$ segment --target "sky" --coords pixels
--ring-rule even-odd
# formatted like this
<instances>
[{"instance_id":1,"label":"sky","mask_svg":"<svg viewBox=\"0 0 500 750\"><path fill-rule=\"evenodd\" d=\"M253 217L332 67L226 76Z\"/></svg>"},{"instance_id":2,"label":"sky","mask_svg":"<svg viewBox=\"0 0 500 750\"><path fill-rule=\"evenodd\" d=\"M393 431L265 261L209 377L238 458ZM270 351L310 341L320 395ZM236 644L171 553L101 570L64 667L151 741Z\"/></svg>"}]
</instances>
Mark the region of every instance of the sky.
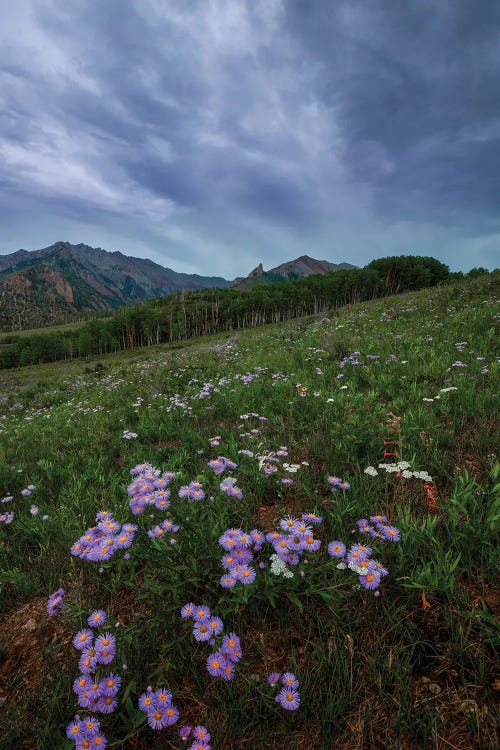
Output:
<instances>
[{"instance_id":1,"label":"sky","mask_svg":"<svg viewBox=\"0 0 500 750\"><path fill-rule=\"evenodd\" d=\"M245 276L261 261L267 269L302 255L363 266L374 258L402 254L431 255L456 270L500 266L500 2L496 0L171 0L0 0L0 254L41 248L62 240L147 258L178 271L230 277Z\"/></svg>"}]
</instances>

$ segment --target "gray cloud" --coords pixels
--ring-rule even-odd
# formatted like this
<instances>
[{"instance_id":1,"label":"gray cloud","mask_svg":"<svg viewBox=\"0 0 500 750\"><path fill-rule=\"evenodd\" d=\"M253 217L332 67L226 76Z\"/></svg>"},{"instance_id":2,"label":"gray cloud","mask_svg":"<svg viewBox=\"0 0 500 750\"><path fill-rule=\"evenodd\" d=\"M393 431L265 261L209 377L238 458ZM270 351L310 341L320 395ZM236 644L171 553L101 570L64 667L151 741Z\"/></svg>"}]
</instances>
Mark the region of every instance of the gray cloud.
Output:
<instances>
[{"instance_id":1,"label":"gray cloud","mask_svg":"<svg viewBox=\"0 0 500 750\"><path fill-rule=\"evenodd\" d=\"M495 264L494 254L500 232L500 88L500 7L497 2L381 3L286 0L211 0L197 5L176 0L108 0L104 3L21 0L1 9L0 118L0 252L10 252L21 246L33 249L63 238L150 257L180 270L241 276L261 260L269 267L300 253L363 264L378 255L406 252L432 254L456 268Z\"/></svg>"}]
</instances>

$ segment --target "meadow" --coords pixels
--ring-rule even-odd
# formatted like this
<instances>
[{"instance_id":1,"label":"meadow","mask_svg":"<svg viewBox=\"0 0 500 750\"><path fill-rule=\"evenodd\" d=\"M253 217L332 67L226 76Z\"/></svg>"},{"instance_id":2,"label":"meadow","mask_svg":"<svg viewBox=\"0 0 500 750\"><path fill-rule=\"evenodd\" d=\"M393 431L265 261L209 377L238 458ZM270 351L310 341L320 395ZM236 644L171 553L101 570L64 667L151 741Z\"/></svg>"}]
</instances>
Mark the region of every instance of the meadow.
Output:
<instances>
[{"instance_id":1,"label":"meadow","mask_svg":"<svg viewBox=\"0 0 500 750\"><path fill-rule=\"evenodd\" d=\"M282 323L99 357L1 372L0 420L0 747L4 750L125 748L330 750L498 748L498 614L500 471L497 436L499 272Z\"/></svg>"}]
</instances>

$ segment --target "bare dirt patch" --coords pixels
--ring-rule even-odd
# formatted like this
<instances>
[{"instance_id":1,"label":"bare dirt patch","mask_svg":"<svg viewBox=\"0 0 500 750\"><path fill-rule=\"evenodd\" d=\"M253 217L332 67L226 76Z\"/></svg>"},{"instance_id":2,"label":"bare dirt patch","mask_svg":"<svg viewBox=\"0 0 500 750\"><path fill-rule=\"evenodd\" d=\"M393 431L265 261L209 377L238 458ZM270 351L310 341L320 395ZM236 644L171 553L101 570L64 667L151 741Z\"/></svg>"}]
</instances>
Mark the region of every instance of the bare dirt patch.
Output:
<instances>
[{"instance_id":1,"label":"bare dirt patch","mask_svg":"<svg viewBox=\"0 0 500 750\"><path fill-rule=\"evenodd\" d=\"M16 700L21 693L28 697L38 693L42 682L46 679L47 668L44 658L44 650L53 646L53 655L63 665L66 660L67 653L71 650L73 634L63 627L56 617L50 617L47 612L47 598L34 599L7 614L0 622L0 703L8 703Z\"/></svg>"}]
</instances>

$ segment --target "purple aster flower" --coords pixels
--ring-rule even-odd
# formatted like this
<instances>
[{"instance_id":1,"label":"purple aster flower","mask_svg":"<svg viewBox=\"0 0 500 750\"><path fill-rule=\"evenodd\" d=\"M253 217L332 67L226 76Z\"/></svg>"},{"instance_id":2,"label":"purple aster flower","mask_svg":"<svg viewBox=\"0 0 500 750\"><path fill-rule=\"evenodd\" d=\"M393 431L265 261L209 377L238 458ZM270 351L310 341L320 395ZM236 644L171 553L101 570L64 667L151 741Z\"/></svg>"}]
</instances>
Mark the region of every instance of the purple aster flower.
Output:
<instances>
[{"instance_id":1,"label":"purple aster flower","mask_svg":"<svg viewBox=\"0 0 500 750\"><path fill-rule=\"evenodd\" d=\"M140 696L138 702L139 708L143 711L148 712L153 709L157 706L155 694L150 687L148 690Z\"/></svg>"},{"instance_id":2,"label":"purple aster flower","mask_svg":"<svg viewBox=\"0 0 500 750\"><path fill-rule=\"evenodd\" d=\"M204 620L210 617L211 615L209 607L205 605L198 605L195 609L193 615L195 621Z\"/></svg>"},{"instance_id":3,"label":"purple aster flower","mask_svg":"<svg viewBox=\"0 0 500 750\"><path fill-rule=\"evenodd\" d=\"M188 725L185 725L179 729L179 736L184 742L190 736L192 729L192 727Z\"/></svg>"},{"instance_id":4,"label":"purple aster flower","mask_svg":"<svg viewBox=\"0 0 500 750\"><path fill-rule=\"evenodd\" d=\"M382 533L383 537L389 541L394 542L398 542L401 538L400 531L395 527L387 525L382 526Z\"/></svg>"},{"instance_id":5,"label":"purple aster flower","mask_svg":"<svg viewBox=\"0 0 500 750\"><path fill-rule=\"evenodd\" d=\"M97 653L103 650L116 649L116 640L114 635L108 632L105 633L98 636L95 641L95 647Z\"/></svg>"},{"instance_id":6,"label":"purple aster flower","mask_svg":"<svg viewBox=\"0 0 500 750\"><path fill-rule=\"evenodd\" d=\"M222 645L220 650L227 659L231 662L237 662L241 659L242 653L240 640L238 636L234 633L230 633L223 637Z\"/></svg>"},{"instance_id":7,"label":"purple aster flower","mask_svg":"<svg viewBox=\"0 0 500 750\"><path fill-rule=\"evenodd\" d=\"M210 674L215 677L221 677L223 673L225 667L227 663L226 659L221 652L215 652L209 656L206 663L207 669Z\"/></svg>"},{"instance_id":8,"label":"purple aster flower","mask_svg":"<svg viewBox=\"0 0 500 750\"><path fill-rule=\"evenodd\" d=\"M253 545L255 552L261 549L265 540L263 533L257 529L253 529L250 533L251 538L253 541Z\"/></svg>"},{"instance_id":9,"label":"purple aster flower","mask_svg":"<svg viewBox=\"0 0 500 750\"><path fill-rule=\"evenodd\" d=\"M241 582L246 585L251 584L255 579L256 575L256 571L252 566L248 565L244 565L237 573L238 579Z\"/></svg>"},{"instance_id":10,"label":"purple aster flower","mask_svg":"<svg viewBox=\"0 0 500 750\"><path fill-rule=\"evenodd\" d=\"M154 692L156 704L160 707L165 706L169 706L172 701L172 693L165 688L161 688Z\"/></svg>"},{"instance_id":11,"label":"purple aster flower","mask_svg":"<svg viewBox=\"0 0 500 750\"><path fill-rule=\"evenodd\" d=\"M115 711L118 705L118 702L114 696L100 696L98 700L97 709L99 711L102 713L111 713Z\"/></svg>"},{"instance_id":12,"label":"purple aster flower","mask_svg":"<svg viewBox=\"0 0 500 750\"><path fill-rule=\"evenodd\" d=\"M196 501L200 501L204 499L205 498L205 494L203 490L200 488L196 487L192 489L191 489L188 496L190 500Z\"/></svg>"},{"instance_id":13,"label":"purple aster flower","mask_svg":"<svg viewBox=\"0 0 500 750\"><path fill-rule=\"evenodd\" d=\"M209 629L212 636L216 636L220 634L224 627L223 621L218 617L212 616L209 621Z\"/></svg>"},{"instance_id":14,"label":"purple aster flower","mask_svg":"<svg viewBox=\"0 0 500 750\"><path fill-rule=\"evenodd\" d=\"M218 458L213 460L209 461L207 465L212 468L216 476L222 474L226 468L226 464L224 459L219 456Z\"/></svg>"},{"instance_id":15,"label":"purple aster flower","mask_svg":"<svg viewBox=\"0 0 500 750\"><path fill-rule=\"evenodd\" d=\"M78 663L79 665L80 672L84 674L90 674L94 672L97 665L97 661L94 649L89 649L84 651L83 651Z\"/></svg>"},{"instance_id":16,"label":"purple aster flower","mask_svg":"<svg viewBox=\"0 0 500 750\"><path fill-rule=\"evenodd\" d=\"M276 672L273 672L268 676L267 680L270 685L274 686L279 682L281 675L281 674Z\"/></svg>"},{"instance_id":17,"label":"purple aster flower","mask_svg":"<svg viewBox=\"0 0 500 750\"><path fill-rule=\"evenodd\" d=\"M83 629L76 634L73 641L75 648L82 651L88 649L92 645L93 637L94 637L92 631L87 629Z\"/></svg>"},{"instance_id":18,"label":"purple aster flower","mask_svg":"<svg viewBox=\"0 0 500 750\"><path fill-rule=\"evenodd\" d=\"M196 640L199 642L207 641L211 638L211 634L208 622L208 619L204 620L200 620L196 621L193 630L193 634Z\"/></svg>"},{"instance_id":19,"label":"purple aster flower","mask_svg":"<svg viewBox=\"0 0 500 750\"><path fill-rule=\"evenodd\" d=\"M194 618L194 612L197 606L193 603L191 602L184 605L181 610L181 617L184 619Z\"/></svg>"},{"instance_id":20,"label":"purple aster flower","mask_svg":"<svg viewBox=\"0 0 500 750\"><path fill-rule=\"evenodd\" d=\"M99 720L95 716L91 715L86 717L82 722L84 728L84 732L87 738L93 738L99 734L100 724Z\"/></svg>"},{"instance_id":21,"label":"purple aster flower","mask_svg":"<svg viewBox=\"0 0 500 750\"><path fill-rule=\"evenodd\" d=\"M221 558L221 562L222 566L228 570L232 570L236 564L236 560L234 554L231 552L226 555L225 555Z\"/></svg>"},{"instance_id":22,"label":"purple aster flower","mask_svg":"<svg viewBox=\"0 0 500 750\"><path fill-rule=\"evenodd\" d=\"M296 677L293 673L286 672L282 675L281 680L285 688L297 689L299 685L299 682Z\"/></svg>"},{"instance_id":23,"label":"purple aster flower","mask_svg":"<svg viewBox=\"0 0 500 750\"><path fill-rule=\"evenodd\" d=\"M317 514L310 512L312 513L306 513L301 515L302 521L317 524L322 523L322 517L317 515Z\"/></svg>"},{"instance_id":24,"label":"purple aster flower","mask_svg":"<svg viewBox=\"0 0 500 750\"><path fill-rule=\"evenodd\" d=\"M354 544L356 545L352 545L350 549L350 553L359 552L363 556L361 557L366 558L370 556L372 552L372 549L362 544Z\"/></svg>"},{"instance_id":25,"label":"purple aster flower","mask_svg":"<svg viewBox=\"0 0 500 750\"><path fill-rule=\"evenodd\" d=\"M48 614L51 616L55 616L60 612L64 605L64 590L61 588L55 592L50 595L48 600L47 607Z\"/></svg>"},{"instance_id":26,"label":"purple aster flower","mask_svg":"<svg viewBox=\"0 0 500 750\"><path fill-rule=\"evenodd\" d=\"M343 558L345 554L346 550L345 546L342 542L338 541L333 541L328 544L328 554L332 557L339 558Z\"/></svg>"},{"instance_id":27,"label":"purple aster flower","mask_svg":"<svg viewBox=\"0 0 500 750\"><path fill-rule=\"evenodd\" d=\"M179 715L178 709L173 705L158 707L147 712L148 725L152 728L158 730L174 724L177 722Z\"/></svg>"},{"instance_id":28,"label":"purple aster flower","mask_svg":"<svg viewBox=\"0 0 500 750\"><path fill-rule=\"evenodd\" d=\"M77 715L74 720L67 725L66 732L66 736L71 740L76 741L80 738L84 736L84 724Z\"/></svg>"},{"instance_id":29,"label":"purple aster flower","mask_svg":"<svg viewBox=\"0 0 500 750\"><path fill-rule=\"evenodd\" d=\"M73 685L73 692L77 694L89 689L92 683L92 681L88 674L82 674L74 680Z\"/></svg>"},{"instance_id":30,"label":"purple aster flower","mask_svg":"<svg viewBox=\"0 0 500 750\"><path fill-rule=\"evenodd\" d=\"M192 734L195 739L200 740L206 742L210 742L211 736L206 727L202 725L198 725L193 728Z\"/></svg>"},{"instance_id":31,"label":"purple aster flower","mask_svg":"<svg viewBox=\"0 0 500 750\"><path fill-rule=\"evenodd\" d=\"M225 681L229 681L234 678L235 670L235 663L229 660L227 660L222 672L221 676Z\"/></svg>"},{"instance_id":32,"label":"purple aster flower","mask_svg":"<svg viewBox=\"0 0 500 750\"><path fill-rule=\"evenodd\" d=\"M96 652L96 665L105 665L109 664L114 660L116 653L115 646L107 648L104 648Z\"/></svg>"},{"instance_id":33,"label":"purple aster flower","mask_svg":"<svg viewBox=\"0 0 500 750\"><path fill-rule=\"evenodd\" d=\"M88 750L105 750L107 743L107 738L99 732L90 738L90 744Z\"/></svg>"},{"instance_id":34,"label":"purple aster flower","mask_svg":"<svg viewBox=\"0 0 500 750\"><path fill-rule=\"evenodd\" d=\"M346 557L346 561L350 564L358 565L361 561L366 560L371 552L371 548L367 547L363 545L353 545L348 552Z\"/></svg>"},{"instance_id":35,"label":"purple aster flower","mask_svg":"<svg viewBox=\"0 0 500 750\"><path fill-rule=\"evenodd\" d=\"M288 516L280 520L280 527L283 531L292 533L296 528L299 523L298 519L292 516Z\"/></svg>"},{"instance_id":36,"label":"purple aster flower","mask_svg":"<svg viewBox=\"0 0 500 750\"><path fill-rule=\"evenodd\" d=\"M337 486L341 484L342 480L341 478L334 476L329 476L327 480L329 484L333 486Z\"/></svg>"},{"instance_id":37,"label":"purple aster flower","mask_svg":"<svg viewBox=\"0 0 500 750\"><path fill-rule=\"evenodd\" d=\"M316 552L319 548L321 544L321 540L313 538L312 533L308 535L304 535L304 537L301 541L302 543L302 548L306 551L312 552Z\"/></svg>"},{"instance_id":38,"label":"purple aster flower","mask_svg":"<svg viewBox=\"0 0 500 750\"><path fill-rule=\"evenodd\" d=\"M373 590L377 588L380 582L380 576L373 572L367 572L366 575L359 575L358 578L360 584L365 588L369 590Z\"/></svg>"},{"instance_id":39,"label":"purple aster flower","mask_svg":"<svg viewBox=\"0 0 500 750\"><path fill-rule=\"evenodd\" d=\"M230 574L226 574L221 577L220 581L220 585L224 588L228 589L229 588L233 588L236 584L237 580L234 576Z\"/></svg>"},{"instance_id":40,"label":"purple aster flower","mask_svg":"<svg viewBox=\"0 0 500 750\"><path fill-rule=\"evenodd\" d=\"M383 567L382 563L378 562L380 561L373 560L375 573L376 572L380 577L386 577L384 576L388 575L388 570Z\"/></svg>"},{"instance_id":41,"label":"purple aster flower","mask_svg":"<svg viewBox=\"0 0 500 750\"><path fill-rule=\"evenodd\" d=\"M114 673L110 673L101 680L99 684L99 695L106 697L114 697L118 692L121 686L121 680L120 676Z\"/></svg>"},{"instance_id":42,"label":"purple aster flower","mask_svg":"<svg viewBox=\"0 0 500 750\"><path fill-rule=\"evenodd\" d=\"M101 610L96 610L88 617L88 624L90 628L95 628L105 623L107 619L107 615L105 611Z\"/></svg>"},{"instance_id":43,"label":"purple aster flower","mask_svg":"<svg viewBox=\"0 0 500 750\"><path fill-rule=\"evenodd\" d=\"M83 708L90 710L97 710L98 696L93 694L90 689L77 693L78 699L78 705Z\"/></svg>"},{"instance_id":44,"label":"purple aster flower","mask_svg":"<svg viewBox=\"0 0 500 750\"><path fill-rule=\"evenodd\" d=\"M167 719L167 726L171 726L177 722L179 717L179 711L176 706L172 704L165 707L165 712Z\"/></svg>"},{"instance_id":45,"label":"purple aster flower","mask_svg":"<svg viewBox=\"0 0 500 750\"><path fill-rule=\"evenodd\" d=\"M240 565L244 565L252 560L253 558L252 552L248 549L239 547L235 547L231 553L234 559L236 564Z\"/></svg>"},{"instance_id":46,"label":"purple aster flower","mask_svg":"<svg viewBox=\"0 0 500 750\"><path fill-rule=\"evenodd\" d=\"M296 690L287 688L283 688L280 692L275 699L284 709L289 710L295 710L299 707L300 701L300 695Z\"/></svg>"}]
</instances>

